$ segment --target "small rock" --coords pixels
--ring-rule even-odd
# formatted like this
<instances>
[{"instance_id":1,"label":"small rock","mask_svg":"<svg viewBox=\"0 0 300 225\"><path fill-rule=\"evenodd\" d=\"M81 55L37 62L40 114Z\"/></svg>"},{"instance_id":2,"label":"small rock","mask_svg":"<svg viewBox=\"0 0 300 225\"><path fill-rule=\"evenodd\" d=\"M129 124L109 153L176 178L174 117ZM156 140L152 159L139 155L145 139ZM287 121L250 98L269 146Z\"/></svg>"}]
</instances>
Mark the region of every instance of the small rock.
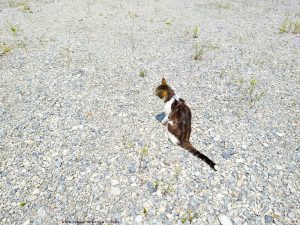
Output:
<instances>
[{"instance_id":1,"label":"small rock","mask_svg":"<svg viewBox=\"0 0 300 225\"><path fill-rule=\"evenodd\" d=\"M42 223L40 219L36 219L38 220L34 220L32 224L33 225L42 225Z\"/></svg>"},{"instance_id":2,"label":"small rock","mask_svg":"<svg viewBox=\"0 0 300 225\"><path fill-rule=\"evenodd\" d=\"M159 212L162 213L166 212L165 211L165 207L163 206L162 206L159 208Z\"/></svg>"},{"instance_id":3,"label":"small rock","mask_svg":"<svg viewBox=\"0 0 300 225\"><path fill-rule=\"evenodd\" d=\"M54 186L48 186L48 190L51 192L54 192L56 189L56 187Z\"/></svg>"},{"instance_id":4,"label":"small rock","mask_svg":"<svg viewBox=\"0 0 300 225\"><path fill-rule=\"evenodd\" d=\"M119 188L115 187L111 187L110 193L113 195L115 195L115 196L120 194L121 192L121 190Z\"/></svg>"},{"instance_id":5,"label":"small rock","mask_svg":"<svg viewBox=\"0 0 300 225\"><path fill-rule=\"evenodd\" d=\"M135 173L136 171L135 164L131 164L129 168L129 172L131 173Z\"/></svg>"},{"instance_id":6,"label":"small rock","mask_svg":"<svg viewBox=\"0 0 300 225\"><path fill-rule=\"evenodd\" d=\"M189 207L195 209L199 207L200 206L200 202L196 199L198 198L192 197L189 201Z\"/></svg>"},{"instance_id":7,"label":"small rock","mask_svg":"<svg viewBox=\"0 0 300 225\"><path fill-rule=\"evenodd\" d=\"M232 155L236 154L236 151L233 149L228 150L230 151L224 152L222 153L222 157L225 159L229 159Z\"/></svg>"},{"instance_id":8,"label":"small rock","mask_svg":"<svg viewBox=\"0 0 300 225\"><path fill-rule=\"evenodd\" d=\"M295 218L295 213L294 212L290 212L289 214L288 212L288 217L292 219Z\"/></svg>"},{"instance_id":9,"label":"small rock","mask_svg":"<svg viewBox=\"0 0 300 225\"><path fill-rule=\"evenodd\" d=\"M142 222L142 218L143 219L141 215L137 215L139 216L136 216L135 221L138 222Z\"/></svg>"},{"instance_id":10,"label":"small rock","mask_svg":"<svg viewBox=\"0 0 300 225\"><path fill-rule=\"evenodd\" d=\"M57 191L60 192L64 192L65 190L65 186L64 185L60 185L57 187Z\"/></svg>"},{"instance_id":11,"label":"small rock","mask_svg":"<svg viewBox=\"0 0 300 225\"><path fill-rule=\"evenodd\" d=\"M66 180L70 181L73 180L73 176L66 176Z\"/></svg>"},{"instance_id":12,"label":"small rock","mask_svg":"<svg viewBox=\"0 0 300 225\"><path fill-rule=\"evenodd\" d=\"M29 225L30 223L30 219L29 219L25 221L22 225Z\"/></svg>"},{"instance_id":13,"label":"small rock","mask_svg":"<svg viewBox=\"0 0 300 225\"><path fill-rule=\"evenodd\" d=\"M147 185L147 188L150 192L151 194L157 191L157 187L156 187L151 183L153 182L147 182L146 187Z\"/></svg>"},{"instance_id":14,"label":"small rock","mask_svg":"<svg viewBox=\"0 0 300 225\"><path fill-rule=\"evenodd\" d=\"M300 149L296 154L296 158L299 163L300 160ZM299 148L300 148L300 147L299 146Z\"/></svg>"},{"instance_id":15,"label":"small rock","mask_svg":"<svg viewBox=\"0 0 300 225\"><path fill-rule=\"evenodd\" d=\"M221 214L220 216L219 214L218 220L219 218L219 222L223 225L233 225L233 223L230 218L226 215L225 214Z\"/></svg>"},{"instance_id":16,"label":"small rock","mask_svg":"<svg viewBox=\"0 0 300 225\"><path fill-rule=\"evenodd\" d=\"M34 141L32 140L25 140L25 143L29 145L35 144L34 143Z\"/></svg>"},{"instance_id":17,"label":"small rock","mask_svg":"<svg viewBox=\"0 0 300 225\"><path fill-rule=\"evenodd\" d=\"M173 219L173 215L172 214L168 214L166 215L168 219Z\"/></svg>"},{"instance_id":18,"label":"small rock","mask_svg":"<svg viewBox=\"0 0 300 225\"><path fill-rule=\"evenodd\" d=\"M264 147L269 147L269 145L268 144L264 142L265 143L262 143Z\"/></svg>"},{"instance_id":19,"label":"small rock","mask_svg":"<svg viewBox=\"0 0 300 225\"><path fill-rule=\"evenodd\" d=\"M130 183L134 183L136 180L136 176L131 176L130 179Z\"/></svg>"},{"instance_id":20,"label":"small rock","mask_svg":"<svg viewBox=\"0 0 300 225\"><path fill-rule=\"evenodd\" d=\"M163 197L162 196L162 194L160 190L159 189L156 193L159 198Z\"/></svg>"},{"instance_id":21,"label":"small rock","mask_svg":"<svg viewBox=\"0 0 300 225\"><path fill-rule=\"evenodd\" d=\"M142 170L143 170L147 169L149 161L148 160L144 160L141 162L141 166Z\"/></svg>"},{"instance_id":22,"label":"small rock","mask_svg":"<svg viewBox=\"0 0 300 225\"><path fill-rule=\"evenodd\" d=\"M39 217L40 217L42 218L46 216L46 212L44 208L42 207L38 209L38 213Z\"/></svg>"},{"instance_id":23,"label":"small rock","mask_svg":"<svg viewBox=\"0 0 300 225\"><path fill-rule=\"evenodd\" d=\"M119 183L120 182L116 180L112 180L111 185L114 186L118 185Z\"/></svg>"},{"instance_id":24,"label":"small rock","mask_svg":"<svg viewBox=\"0 0 300 225\"><path fill-rule=\"evenodd\" d=\"M207 218L208 223L210 224L214 224L215 221L213 216L209 215Z\"/></svg>"},{"instance_id":25,"label":"small rock","mask_svg":"<svg viewBox=\"0 0 300 225\"><path fill-rule=\"evenodd\" d=\"M24 160L23 163L24 167L28 168L31 164L26 160Z\"/></svg>"},{"instance_id":26,"label":"small rock","mask_svg":"<svg viewBox=\"0 0 300 225\"><path fill-rule=\"evenodd\" d=\"M37 195L40 191L39 189L34 189L32 193L33 195Z\"/></svg>"},{"instance_id":27,"label":"small rock","mask_svg":"<svg viewBox=\"0 0 300 225\"><path fill-rule=\"evenodd\" d=\"M28 201L33 201L38 197L36 195L32 195L28 197Z\"/></svg>"},{"instance_id":28,"label":"small rock","mask_svg":"<svg viewBox=\"0 0 300 225\"><path fill-rule=\"evenodd\" d=\"M280 132L276 132L276 134L278 137L282 137L286 134Z\"/></svg>"},{"instance_id":29,"label":"small rock","mask_svg":"<svg viewBox=\"0 0 300 225\"><path fill-rule=\"evenodd\" d=\"M265 223L272 223L273 222L273 218L271 216L267 215L265 215Z\"/></svg>"},{"instance_id":30,"label":"small rock","mask_svg":"<svg viewBox=\"0 0 300 225\"><path fill-rule=\"evenodd\" d=\"M55 164L57 168L61 167L62 164L62 160L61 159L57 159L55 163Z\"/></svg>"}]
</instances>

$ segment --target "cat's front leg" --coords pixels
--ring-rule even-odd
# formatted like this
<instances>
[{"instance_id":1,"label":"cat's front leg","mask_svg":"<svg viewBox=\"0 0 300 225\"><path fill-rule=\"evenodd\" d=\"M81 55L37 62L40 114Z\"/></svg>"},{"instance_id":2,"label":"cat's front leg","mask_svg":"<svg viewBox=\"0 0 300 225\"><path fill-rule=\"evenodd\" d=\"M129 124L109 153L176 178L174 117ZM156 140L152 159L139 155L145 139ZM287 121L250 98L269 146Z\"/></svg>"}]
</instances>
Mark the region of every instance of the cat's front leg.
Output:
<instances>
[{"instance_id":1,"label":"cat's front leg","mask_svg":"<svg viewBox=\"0 0 300 225\"><path fill-rule=\"evenodd\" d=\"M165 116L163 120L162 119L162 123L165 127L168 122L169 121L168 116Z\"/></svg>"}]
</instances>

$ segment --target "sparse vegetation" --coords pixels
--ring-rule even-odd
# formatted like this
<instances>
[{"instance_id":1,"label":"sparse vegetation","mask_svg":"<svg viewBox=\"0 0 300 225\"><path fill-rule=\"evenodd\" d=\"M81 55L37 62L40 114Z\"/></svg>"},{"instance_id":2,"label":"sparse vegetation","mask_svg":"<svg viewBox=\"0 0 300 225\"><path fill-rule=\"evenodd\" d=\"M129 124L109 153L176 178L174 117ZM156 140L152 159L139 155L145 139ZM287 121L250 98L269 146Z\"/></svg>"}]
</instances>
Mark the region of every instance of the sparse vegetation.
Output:
<instances>
[{"instance_id":1,"label":"sparse vegetation","mask_svg":"<svg viewBox=\"0 0 300 225\"><path fill-rule=\"evenodd\" d=\"M9 5L10 7L17 8L21 11L25 13L33 13L27 1L19 2L12 1L14 2L10 2Z\"/></svg>"},{"instance_id":2,"label":"sparse vegetation","mask_svg":"<svg viewBox=\"0 0 300 225\"><path fill-rule=\"evenodd\" d=\"M177 177L181 174L182 170L183 169L179 166L176 166L175 169L175 177Z\"/></svg>"},{"instance_id":3,"label":"sparse vegetation","mask_svg":"<svg viewBox=\"0 0 300 225\"><path fill-rule=\"evenodd\" d=\"M263 95L264 97L265 93L266 92L263 92L257 93L256 89L257 85L257 80L254 78L253 77L250 81L250 82L246 90L249 96L247 97L249 97L250 107L252 108L256 102L260 100Z\"/></svg>"},{"instance_id":4,"label":"sparse vegetation","mask_svg":"<svg viewBox=\"0 0 300 225\"><path fill-rule=\"evenodd\" d=\"M183 216L180 220L182 224L186 223L188 220L191 225L192 223L195 218L198 218L198 214L197 213L193 213L192 210L188 209L184 216L184 218Z\"/></svg>"},{"instance_id":5,"label":"sparse vegetation","mask_svg":"<svg viewBox=\"0 0 300 225\"><path fill-rule=\"evenodd\" d=\"M195 26L193 30L193 36L194 38L198 38L199 36L199 27L197 26Z\"/></svg>"},{"instance_id":6,"label":"sparse vegetation","mask_svg":"<svg viewBox=\"0 0 300 225\"><path fill-rule=\"evenodd\" d=\"M141 77L145 77L146 75L146 71L144 70L140 70L139 73L140 78Z\"/></svg>"},{"instance_id":7,"label":"sparse vegetation","mask_svg":"<svg viewBox=\"0 0 300 225\"><path fill-rule=\"evenodd\" d=\"M173 185L170 183L162 183L161 188L162 186L162 194L165 195L169 194L174 191Z\"/></svg>"},{"instance_id":8,"label":"sparse vegetation","mask_svg":"<svg viewBox=\"0 0 300 225\"><path fill-rule=\"evenodd\" d=\"M245 79L243 77L239 77L241 78L238 78L238 82L240 89L245 82Z\"/></svg>"},{"instance_id":9,"label":"sparse vegetation","mask_svg":"<svg viewBox=\"0 0 300 225\"><path fill-rule=\"evenodd\" d=\"M24 207L26 204L26 202L20 202L19 205L20 207Z\"/></svg>"},{"instance_id":10,"label":"sparse vegetation","mask_svg":"<svg viewBox=\"0 0 300 225\"><path fill-rule=\"evenodd\" d=\"M23 49L25 49L27 51L28 50L27 45L23 40L18 40L17 43L17 47Z\"/></svg>"},{"instance_id":11,"label":"sparse vegetation","mask_svg":"<svg viewBox=\"0 0 300 225\"><path fill-rule=\"evenodd\" d=\"M141 173L142 163L144 159L148 156L148 149L147 147L143 147L140 151L140 155L139 159L138 170L139 174Z\"/></svg>"},{"instance_id":12,"label":"sparse vegetation","mask_svg":"<svg viewBox=\"0 0 300 225\"><path fill-rule=\"evenodd\" d=\"M8 25L9 29L13 36L16 36L17 33L19 29L18 30L17 26L13 25L10 23L8 23Z\"/></svg>"},{"instance_id":13,"label":"sparse vegetation","mask_svg":"<svg viewBox=\"0 0 300 225\"><path fill-rule=\"evenodd\" d=\"M148 148L147 147L143 147L140 152L142 158L148 156Z\"/></svg>"},{"instance_id":14,"label":"sparse vegetation","mask_svg":"<svg viewBox=\"0 0 300 225\"><path fill-rule=\"evenodd\" d=\"M12 48L7 44L6 43L2 43L1 45L0 43L0 48L2 49L0 53L0 55L6 55L11 52Z\"/></svg>"},{"instance_id":15,"label":"sparse vegetation","mask_svg":"<svg viewBox=\"0 0 300 225\"><path fill-rule=\"evenodd\" d=\"M67 68L70 68L71 62L72 62L71 53L72 52L70 48L66 48L65 51L66 49L66 55L65 64Z\"/></svg>"},{"instance_id":16,"label":"sparse vegetation","mask_svg":"<svg viewBox=\"0 0 300 225\"><path fill-rule=\"evenodd\" d=\"M257 102L266 94L264 91L258 91L257 84L257 80L254 78L253 78L249 81L246 80L242 77L240 77L237 82L239 86L239 89L242 90L245 95L244 97L243 95L243 99L246 99L249 103L251 109L255 104Z\"/></svg>"},{"instance_id":17,"label":"sparse vegetation","mask_svg":"<svg viewBox=\"0 0 300 225\"><path fill-rule=\"evenodd\" d=\"M300 34L300 19L296 19L292 20L289 16L286 16L284 20L281 24L279 30L279 32L280 34L287 33Z\"/></svg>"},{"instance_id":18,"label":"sparse vegetation","mask_svg":"<svg viewBox=\"0 0 300 225\"><path fill-rule=\"evenodd\" d=\"M231 8L232 8L232 3L228 2L230 1L226 2L222 1L223 2L214 2L202 4L197 4L198 6L212 9L223 10L227 10Z\"/></svg>"},{"instance_id":19,"label":"sparse vegetation","mask_svg":"<svg viewBox=\"0 0 300 225\"><path fill-rule=\"evenodd\" d=\"M158 189L159 184L159 180L154 180L153 183L154 188L157 189Z\"/></svg>"},{"instance_id":20,"label":"sparse vegetation","mask_svg":"<svg viewBox=\"0 0 300 225\"><path fill-rule=\"evenodd\" d=\"M227 2L229 3L221 2L215 2L213 3L209 3L209 5L211 8L220 9L218 10L225 9L230 9L231 7L231 3Z\"/></svg>"},{"instance_id":21,"label":"sparse vegetation","mask_svg":"<svg viewBox=\"0 0 300 225\"><path fill-rule=\"evenodd\" d=\"M131 19L133 19L139 16L135 13L133 12L131 12L129 10L128 14Z\"/></svg>"},{"instance_id":22,"label":"sparse vegetation","mask_svg":"<svg viewBox=\"0 0 300 225\"><path fill-rule=\"evenodd\" d=\"M169 194L174 191L173 184L170 182L164 182L166 181L155 179L152 183L153 187L157 190L159 187L160 189L162 194L165 195Z\"/></svg>"},{"instance_id":23,"label":"sparse vegetation","mask_svg":"<svg viewBox=\"0 0 300 225\"><path fill-rule=\"evenodd\" d=\"M204 51L202 44L200 48L198 44L196 44L194 56L193 55L194 60L201 60L203 59L203 55Z\"/></svg>"},{"instance_id":24,"label":"sparse vegetation","mask_svg":"<svg viewBox=\"0 0 300 225\"><path fill-rule=\"evenodd\" d=\"M203 48L207 50L214 50L219 48L219 46L214 45L210 43L203 45Z\"/></svg>"},{"instance_id":25,"label":"sparse vegetation","mask_svg":"<svg viewBox=\"0 0 300 225\"><path fill-rule=\"evenodd\" d=\"M165 22L166 25L172 25L173 20L169 19L168 18Z\"/></svg>"},{"instance_id":26,"label":"sparse vegetation","mask_svg":"<svg viewBox=\"0 0 300 225\"><path fill-rule=\"evenodd\" d=\"M146 218L148 214L148 212L146 208L145 208L143 208L143 213Z\"/></svg>"}]
</instances>

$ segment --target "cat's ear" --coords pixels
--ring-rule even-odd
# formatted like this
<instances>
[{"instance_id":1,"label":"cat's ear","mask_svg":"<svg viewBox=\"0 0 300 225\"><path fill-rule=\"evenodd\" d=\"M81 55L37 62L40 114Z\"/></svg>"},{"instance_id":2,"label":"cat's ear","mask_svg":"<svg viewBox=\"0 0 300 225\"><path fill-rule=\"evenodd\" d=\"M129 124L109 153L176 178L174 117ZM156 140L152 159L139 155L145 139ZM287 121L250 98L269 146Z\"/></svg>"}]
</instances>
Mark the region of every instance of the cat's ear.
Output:
<instances>
[{"instance_id":1,"label":"cat's ear","mask_svg":"<svg viewBox=\"0 0 300 225\"><path fill-rule=\"evenodd\" d=\"M167 85L167 82L165 78L162 78L162 85Z\"/></svg>"}]
</instances>

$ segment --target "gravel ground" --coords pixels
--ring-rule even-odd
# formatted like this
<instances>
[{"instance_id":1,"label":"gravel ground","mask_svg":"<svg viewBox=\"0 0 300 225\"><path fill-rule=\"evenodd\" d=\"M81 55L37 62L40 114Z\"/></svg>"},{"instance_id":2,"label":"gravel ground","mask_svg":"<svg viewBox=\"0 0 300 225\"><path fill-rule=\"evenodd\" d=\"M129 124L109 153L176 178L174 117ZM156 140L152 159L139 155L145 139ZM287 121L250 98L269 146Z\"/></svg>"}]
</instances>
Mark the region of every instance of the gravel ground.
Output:
<instances>
[{"instance_id":1,"label":"gravel ground","mask_svg":"<svg viewBox=\"0 0 300 225\"><path fill-rule=\"evenodd\" d=\"M300 21L300 4L298 0L223 1L127 0L114 1L104 0L42 0L16 1L0 0L0 43L2 47L0 59L0 113L1 189L0 218L1 224L62 224L62 220L100 221L118 220L120 224L219 224L218 217L221 213L229 216L236 225L264 224L295 225L300 222L300 173L299 169L300 157L300 34L280 31L283 21ZM153 94L162 77L166 78L179 96L187 101L193 113L192 143L216 162L220 169L215 173L204 163L178 147L171 145L164 136L164 128L154 117L163 111L163 103ZM193 60L196 43L204 49L199 55L202 60ZM199 27L198 38L194 37L193 28Z\"/></svg>"}]
</instances>

